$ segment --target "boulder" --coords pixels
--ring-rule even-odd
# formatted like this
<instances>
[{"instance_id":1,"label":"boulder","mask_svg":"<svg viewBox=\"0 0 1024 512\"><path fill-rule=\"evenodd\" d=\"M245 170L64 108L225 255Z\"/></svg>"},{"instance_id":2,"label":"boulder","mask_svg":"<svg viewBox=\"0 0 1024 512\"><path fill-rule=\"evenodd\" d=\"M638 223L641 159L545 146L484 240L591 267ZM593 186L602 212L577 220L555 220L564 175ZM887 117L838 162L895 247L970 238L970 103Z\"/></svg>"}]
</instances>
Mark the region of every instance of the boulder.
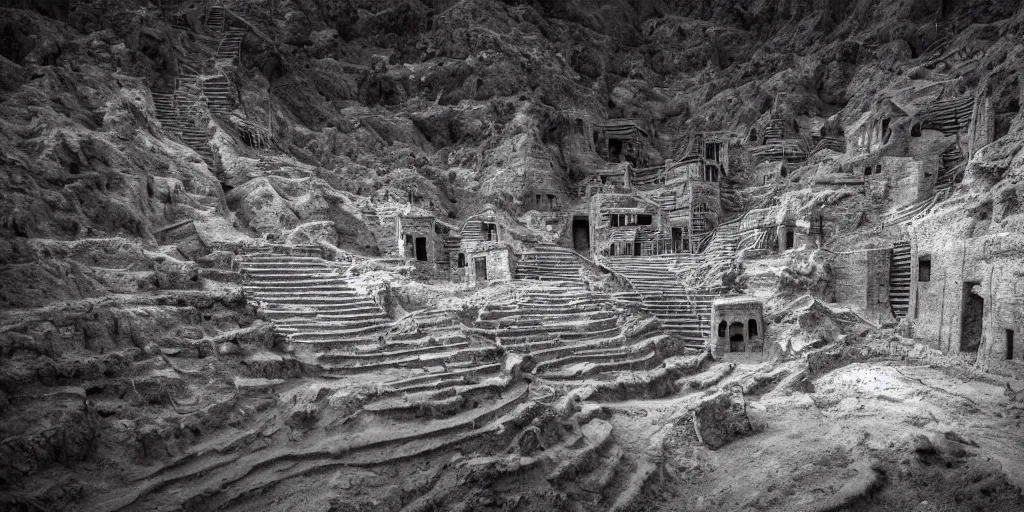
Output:
<instances>
[{"instance_id":1,"label":"boulder","mask_svg":"<svg viewBox=\"0 0 1024 512\"><path fill-rule=\"evenodd\" d=\"M739 438L747 436L754 432L752 425L747 413L742 391L735 389L730 392L720 392L699 402L692 411L694 428L698 439L710 449L716 450Z\"/></svg>"}]
</instances>

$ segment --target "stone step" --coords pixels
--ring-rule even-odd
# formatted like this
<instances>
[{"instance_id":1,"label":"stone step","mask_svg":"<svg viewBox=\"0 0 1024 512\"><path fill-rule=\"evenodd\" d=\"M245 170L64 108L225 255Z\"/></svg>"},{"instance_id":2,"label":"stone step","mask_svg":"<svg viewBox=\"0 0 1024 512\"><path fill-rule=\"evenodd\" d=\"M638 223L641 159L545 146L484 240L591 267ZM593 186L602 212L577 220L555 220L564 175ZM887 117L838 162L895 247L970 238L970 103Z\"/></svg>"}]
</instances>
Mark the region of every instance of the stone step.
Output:
<instances>
[{"instance_id":1,"label":"stone step","mask_svg":"<svg viewBox=\"0 0 1024 512\"><path fill-rule=\"evenodd\" d=\"M324 321L318 318L309 320L302 322L298 321L285 323L275 321L276 327L278 331L284 334L299 334L329 332L337 332L342 331L346 332L379 326L389 323L389 319L383 315L373 318L345 320Z\"/></svg>"},{"instance_id":2,"label":"stone step","mask_svg":"<svg viewBox=\"0 0 1024 512\"><path fill-rule=\"evenodd\" d=\"M497 373L501 368L501 364L488 364L465 369L434 374L412 377L394 381L387 382L383 384L384 388L392 393L405 393L414 391L412 386L420 386L445 379L462 379L483 374Z\"/></svg>"},{"instance_id":3,"label":"stone step","mask_svg":"<svg viewBox=\"0 0 1024 512\"><path fill-rule=\"evenodd\" d=\"M660 364L661 360L656 351L650 352L633 358L619 361L599 363L582 363L571 366L563 370L559 371L546 372L541 374L544 378L552 380L567 380L577 378L582 376L626 370L636 370L649 368L655 365Z\"/></svg>"},{"instance_id":4,"label":"stone step","mask_svg":"<svg viewBox=\"0 0 1024 512\"><path fill-rule=\"evenodd\" d=\"M354 315L377 314L381 312L380 308L375 305L369 305L351 308L343 310L336 308L316 308L300 309L283 307L280 305L270 304L261 310L264 315L274 321L283 320L289 318L314 318L322 316L328 321L334 318L340 318Z\"/></svg>"},{"instance_id":5,"label":"stone step","mask_svg":"<svg viewBox=\"0 0 1024 512\"><path fill-rule=\"evenodd\" d=\"M619 328L615 327L603 331L573 332L542 333L538 334L513 336L500 335L503 344L516 345L531 342L558 339L569 342L580 342L613 337L620 333Z\"/></svg>"}]
</instances>

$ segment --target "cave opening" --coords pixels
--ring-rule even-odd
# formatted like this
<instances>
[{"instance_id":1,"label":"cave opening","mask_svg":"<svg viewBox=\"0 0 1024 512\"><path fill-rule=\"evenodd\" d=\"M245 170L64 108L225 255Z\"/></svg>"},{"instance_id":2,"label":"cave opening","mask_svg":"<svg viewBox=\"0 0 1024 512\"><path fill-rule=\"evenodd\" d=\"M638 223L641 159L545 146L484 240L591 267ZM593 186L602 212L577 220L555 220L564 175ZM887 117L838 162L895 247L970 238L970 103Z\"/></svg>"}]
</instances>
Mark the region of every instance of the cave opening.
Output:
<instances>
[{"instance_id":1,"label":"cave opening","mask_svg":"<svg viewBox=\"0 0 1024 512\"><path fill-rule=\"evenodd\" d=\"M978 293L981 283L976 281L968 281L963 283L963 292L961 324L960 352L977 352L980 346L983 332L984 300Z\"/></svg>"}]
</instances>

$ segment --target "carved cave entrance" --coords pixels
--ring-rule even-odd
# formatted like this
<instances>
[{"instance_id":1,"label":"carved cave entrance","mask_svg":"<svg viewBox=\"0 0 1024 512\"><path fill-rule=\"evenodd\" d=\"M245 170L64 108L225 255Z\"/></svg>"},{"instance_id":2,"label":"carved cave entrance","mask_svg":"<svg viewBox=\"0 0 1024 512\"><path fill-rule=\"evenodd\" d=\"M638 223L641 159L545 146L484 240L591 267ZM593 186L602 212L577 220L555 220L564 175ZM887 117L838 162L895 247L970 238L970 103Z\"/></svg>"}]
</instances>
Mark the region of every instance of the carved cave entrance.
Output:
<instances>
[{"instance_id":1,"label":"carved cave entrance","mask_svg":"<svg viewBox=\"0 0 1024 512\"><path fill-rule=\"evenodd\" d=\"M474 258L474 265L475 275L476 281L480 282L487 281L487 272L486 257L480 257L478 258Z\"/></svg>"},{"instance_id":2,"label":"carved cave entrance","mask_svg":"<svg viewBox=\"0 0 1024 512\"><path fill-rule=\"evenodd\" d=\"M728 333L730 345L730 351L735 352L743 352L745 348L744 345L745 340L744 325L742 322L732 322L728 327Z\"/></svg>"},{"instance_id":3,"label":"carved cave entrance","mask_svg":"<svg viewBox=\"0 0 1024 512\"><path fill-rule=\"evenodd\" d=\"M582 252L591 250L590 249L589 218L578 216L573 219L572 227L573 241L574 249Z\"/></svg>"},{"instance_id":4,"label":"carved cave entrance","mask_svg":"<svg viewBox=\"0 0 1024 512\"><path fill-rule=\"evenodd\" d=\"M961 352L977 352L980 346L983 330L984 298L975 292L974 287L980 286L980 282L963 282L963 297L960 348Z\"/></svg>"},{"instance_id":5,"label":"carved cave entrance","mask_svg":"<svg viewBox=\"0 0 1024 512\"><path fill-rule=\"evenodd\" d=\"M424 237L415 237L415 256L418 261L427 261L427 239Z\"/></svg>"}]
</instances>

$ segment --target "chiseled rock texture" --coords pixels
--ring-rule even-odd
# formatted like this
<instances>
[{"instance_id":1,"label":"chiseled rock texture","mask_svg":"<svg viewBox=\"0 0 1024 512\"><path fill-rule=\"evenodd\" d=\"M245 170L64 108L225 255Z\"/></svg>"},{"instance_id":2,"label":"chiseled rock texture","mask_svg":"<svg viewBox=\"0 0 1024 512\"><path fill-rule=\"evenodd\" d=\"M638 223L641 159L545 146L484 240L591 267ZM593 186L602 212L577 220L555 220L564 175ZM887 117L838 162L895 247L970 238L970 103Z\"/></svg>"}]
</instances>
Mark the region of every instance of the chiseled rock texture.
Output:
<instances>
[{"instance_id":1,"label":"chiseled rock texture","mask_svg":"<svg viewBox=\"0 0 1024 512\"><path fill-rule=\"evenodd\" d=\"M836 374L873 354L854 343L848 317L822 305L846 293L833 285L858 262L818 253L794 255L777 276L777 303L796 305L777 318L791 338L773 340L783 356L828 343L788 377L768 371L752 388L791 378L766 415L812 440L795 451L783 428L767 431L775 458L793 457L786 468L761 466L741 448L758 438L742 399L721 391L695 406L692 426L680 435L671 412L638 426L561 389L525 382L519 368L497 380L460 376L461 395L446 382L415 381L396 392L367 379L329 373L365 370L346 360L314 364L282 349L281 338L244 297L233 258L267 240L332 247L359 256L380 256L393 233L373 206L388 200L457 224L493 205L516 242L557 239L530 208L535 194L549 194L570 206L583 173L603 165L578 123L631 117L653 134L644 156L653 165L681 157L692 135L706 131L745 133L774 119L801 126L850 128L889 97L921 110L936 98L971 94L992 103L993 142L975 151L948 197L908 228L917 242L910 259L930 256L933 270L899 327L930 349L952 350L960 334L961 304L945 305L949 289L983 298L994 323L1024 326L1020 302L1024 247L1024 83L1024 6L1017 0L252 0L0 0L0 509L37 510L269 509L314 506L344 510L527 508L578 510L625 509L636 499L671 501L642 492L671 454L711 448L754 472L755 483L805 467L819 453L864 449L858 429L816 423L828 410L854 417L863 406L850 390L877 398L881 370ZM774 186L722 199L730 215L770 201L793 211L819 211L831 251L876 247L884 214L913 194L883 180L861 191L829 185L868 164L893 167L909 153L930 166L954 136L912 136L909 116L869 162L825 149ZM956 496L982 508L991 493L1006 510L1020 510L1021 457L995 461L972 454L1016 454L1016 438L962 446L908 474L902 459L884 460L887 478L915 490L918 477L945 491L976 485L980 492ZM702 370L703 359L692 367L668 365L589 388L594 399L660 398L750 377L720 366L679 386L674 379ZM889 396L867 401L879 415L921 431L949 397L937 393L963 382L921 369L885 378L900 383L907 403L938 397L913 410ZM358 283L388 309L395 296L435 306L450 290L414 283L416 269L372 261ZM871 456L833 456L829 482L838 508L871 495L881 479ZM1019 431L1020 401L960 400L969 391L957 388L956 413L933 421L963 424L982 416L998 431ZM717 502L693 507L786 509L790 488L772 481L757 495L718 479ZM978 364L998 375L1020 375L1019 361L1004 362L999 329L980 335ZM242 32L235 57L209 13L222 4ZM494 346L462 331L432 339L485 354ZM217 100L200 106L191 79L199 71L215 78ZM423 410L445 412L459 411L418 431L401 421ZM760 183L761 171L738 161L730 189ZM980 481L952 480L941 467L974 466ZM695 456L693 465L668 464L673 484L707 461ZM422 362L416 352L394 359L447 372L450 360ZM168 92L186 90L177 119L167 119ZM512 300L512 292L483 290L480 302ZM906 510L921 496L911 493L884 502ZM390 392L391 409L363 407ZM821 490L804 482L800 498L813 501ZM287 478L310 478L310 485L273 487ZM750 283L738 267L724 284ZM825 400L809 381L824 377ZM471 457L453 449L464 435ZM341 478L323 470L348 464ZM428 445L404 442L437 434ZM332 496L307 493L330 485ZM377 474L380 459L396 463ZM478 309L453 312L476 319ZM566 476L546 481L559 466Z\"/></svg>"}]
</instances>

